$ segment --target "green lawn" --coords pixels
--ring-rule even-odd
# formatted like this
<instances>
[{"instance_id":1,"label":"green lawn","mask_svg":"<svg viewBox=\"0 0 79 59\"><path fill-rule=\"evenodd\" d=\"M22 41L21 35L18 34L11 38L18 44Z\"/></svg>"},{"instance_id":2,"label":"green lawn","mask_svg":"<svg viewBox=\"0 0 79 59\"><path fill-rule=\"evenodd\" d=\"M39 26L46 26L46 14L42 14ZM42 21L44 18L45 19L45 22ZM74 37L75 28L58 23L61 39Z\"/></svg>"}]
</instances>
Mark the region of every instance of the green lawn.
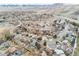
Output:
<instances>
[{"instance_id":1,"label":"green lawn","mask_svg":"<svg viewBox=\"0 0 79 59\"><path fill-rule=\"evenodd\" d=\"M77 42L77 47L75 51L74 56L79 56L79 36Z\"/></svg>"}]
</instances>

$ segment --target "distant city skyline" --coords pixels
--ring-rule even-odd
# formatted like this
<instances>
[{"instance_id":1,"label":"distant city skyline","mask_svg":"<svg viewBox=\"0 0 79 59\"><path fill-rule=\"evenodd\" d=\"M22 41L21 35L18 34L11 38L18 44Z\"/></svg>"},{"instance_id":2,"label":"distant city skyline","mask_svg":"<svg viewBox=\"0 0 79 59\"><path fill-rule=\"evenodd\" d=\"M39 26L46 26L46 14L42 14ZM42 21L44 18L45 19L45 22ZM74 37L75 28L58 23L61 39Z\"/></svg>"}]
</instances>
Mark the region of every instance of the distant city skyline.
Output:
<instances>
[{"instance_id":1,"label":"distant city skyline","mask_svg":"<svg viewBox=\"0 0 79 59\"><path fill-rule=\"evenodd\" d=\"M33 4L42 5L46 4L47 5L48 4L59 3L72 4L79 4L79 0L0 0L0 5L5 4L20 4L18 5L27 4L25 5L31 4L29 5Z\"/></svg>"}]
</instances>

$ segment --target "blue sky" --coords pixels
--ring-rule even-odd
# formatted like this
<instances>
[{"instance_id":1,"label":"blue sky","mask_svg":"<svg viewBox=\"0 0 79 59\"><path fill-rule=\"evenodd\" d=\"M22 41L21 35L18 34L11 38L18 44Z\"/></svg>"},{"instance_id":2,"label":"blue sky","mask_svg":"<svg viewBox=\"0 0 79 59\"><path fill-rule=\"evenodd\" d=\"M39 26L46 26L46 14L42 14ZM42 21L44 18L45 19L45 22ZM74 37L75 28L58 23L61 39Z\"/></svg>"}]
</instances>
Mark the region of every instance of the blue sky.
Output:
<instances>
[{"instance_id":1,"label":"blue sky","mask_svg":"<svg viewBox=\"0 0 79 59\"><path fill-rule=\"evenodd\" d=\"M73 4L79 4L79 0L0 0L0 4L47 4L60 3Z\"/></svg>"}]
</instances>

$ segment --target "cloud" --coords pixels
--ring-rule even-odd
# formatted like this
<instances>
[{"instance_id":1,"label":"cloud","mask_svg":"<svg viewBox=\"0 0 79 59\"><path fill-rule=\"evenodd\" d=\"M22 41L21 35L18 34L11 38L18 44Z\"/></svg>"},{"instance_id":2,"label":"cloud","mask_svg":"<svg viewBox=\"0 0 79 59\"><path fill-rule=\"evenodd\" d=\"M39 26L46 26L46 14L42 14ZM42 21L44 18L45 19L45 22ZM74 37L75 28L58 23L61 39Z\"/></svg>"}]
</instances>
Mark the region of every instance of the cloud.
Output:
<instances>
[{"instance_id":1,"label":"cloud","mask_svg":"<svg viewBox=\"0 0 79 59\"><path fill-rule=\"evenodd\" d=\"M73 4L79 4L79 0L0 0L0 4L47 4L60 3Z\"/></svg>"}]
</instances>

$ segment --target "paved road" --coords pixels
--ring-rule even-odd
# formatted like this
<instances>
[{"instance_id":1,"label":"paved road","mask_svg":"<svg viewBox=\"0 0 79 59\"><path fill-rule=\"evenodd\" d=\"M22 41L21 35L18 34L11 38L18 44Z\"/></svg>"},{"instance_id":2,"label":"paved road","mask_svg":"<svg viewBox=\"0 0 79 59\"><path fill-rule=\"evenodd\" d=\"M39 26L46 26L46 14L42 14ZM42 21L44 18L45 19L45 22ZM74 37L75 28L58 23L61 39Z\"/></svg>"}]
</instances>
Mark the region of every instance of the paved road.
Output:
<instances>
[{"instance_id":1,"label":"paved road","mask_svg":"<svg viewBox=\"0 0 79 59\"><path fill-rule=\"evenodd\" d=\"M64 19L70 22L71 23L78 24L75 26L79 26L79 20L76 20L65 16L53 15L56 17L60 19Z\"/></svg>"}]
</instances>

